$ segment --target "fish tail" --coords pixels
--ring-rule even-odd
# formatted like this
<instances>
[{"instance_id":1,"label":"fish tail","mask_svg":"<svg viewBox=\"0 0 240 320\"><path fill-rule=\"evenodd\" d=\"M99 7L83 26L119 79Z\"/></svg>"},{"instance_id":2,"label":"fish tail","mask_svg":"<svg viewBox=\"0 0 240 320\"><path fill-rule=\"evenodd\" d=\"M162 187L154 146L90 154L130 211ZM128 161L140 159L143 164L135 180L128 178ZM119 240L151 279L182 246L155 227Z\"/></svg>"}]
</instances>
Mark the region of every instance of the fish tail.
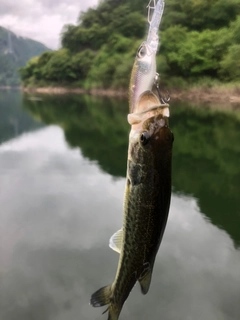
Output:
<instances>
[{"instance_id":1,"label":"fish tail","mask_svg":"<svg viewBox=\"0 0 240 320\"><path fill-rule=\"evenodd\" d=\"M119 306L117 304L113 304L111 300L112 292L112 286L110 285L101 288L91 295L90 304L91 305L94 307L100 307L108 304L109 306L103 313L103 314L107 312L108 312L108 320L118 320L120 312L121 312L122 306L123 305Z\"/></svg>"}]
</instances>

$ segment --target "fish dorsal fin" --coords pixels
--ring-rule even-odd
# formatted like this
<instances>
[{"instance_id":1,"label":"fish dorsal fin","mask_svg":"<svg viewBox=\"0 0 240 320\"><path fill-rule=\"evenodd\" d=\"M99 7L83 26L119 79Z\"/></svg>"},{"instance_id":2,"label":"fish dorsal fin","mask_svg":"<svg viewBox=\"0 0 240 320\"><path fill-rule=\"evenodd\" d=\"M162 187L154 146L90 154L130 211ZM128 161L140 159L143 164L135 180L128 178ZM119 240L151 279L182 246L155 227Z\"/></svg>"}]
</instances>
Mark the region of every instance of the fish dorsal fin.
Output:
<instances>
[{"instance_id":1,"label":"fish dorsal fin","mask_svg":"<svg viewBox=\"0 0 240 320\"><path fill-rule=\"evenodd\" d=\"M152 274L152 269L150 265L148 265L143 271L141 276L138 280L140 284L142 294L144 294L145 295L148 291L150 286Z\"/></svg>"},{"instance_id":2,"label":"fish dorsal fin","mask_svg":"<svg viewBox=\"0 0 240 320\"><path fill-rule=\"evenodd\" d=\"M113 234L109 241L109 247L120 254L122 247L123 230L121 229L117 231L117 232Z\"/></svg>"}]
</instances>

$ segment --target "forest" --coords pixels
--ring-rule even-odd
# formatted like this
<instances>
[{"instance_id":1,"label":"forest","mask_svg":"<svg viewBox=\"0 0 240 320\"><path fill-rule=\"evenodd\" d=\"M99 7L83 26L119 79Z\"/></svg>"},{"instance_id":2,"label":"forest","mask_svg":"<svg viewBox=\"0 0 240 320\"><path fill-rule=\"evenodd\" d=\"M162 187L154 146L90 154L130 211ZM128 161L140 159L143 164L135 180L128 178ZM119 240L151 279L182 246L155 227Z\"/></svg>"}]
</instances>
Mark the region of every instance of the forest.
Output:
<instances>
[{"instance_id":1,"label":"forest","mask_svg":"<svg viewBox=\"0 0 240 320\"><path fill-rule=\"evenodd\" d=\"M146 0L104 0L95 8L91 8L87 11L80 13L77 25L64 25L61 37L61 50L46 52L29 60L26 65L20 69L21 78L24 86L36 86L57 85L79 87L86 89L112 89L127 88L132 67L138 47L145 38L148 26L147 17ZM161 44L157 58L157 69L160 74L162 83L174 87L183 87L191 84L240 83L240 0L166 0L164 13L159 32Z\"/></svg>"}]
</instances>

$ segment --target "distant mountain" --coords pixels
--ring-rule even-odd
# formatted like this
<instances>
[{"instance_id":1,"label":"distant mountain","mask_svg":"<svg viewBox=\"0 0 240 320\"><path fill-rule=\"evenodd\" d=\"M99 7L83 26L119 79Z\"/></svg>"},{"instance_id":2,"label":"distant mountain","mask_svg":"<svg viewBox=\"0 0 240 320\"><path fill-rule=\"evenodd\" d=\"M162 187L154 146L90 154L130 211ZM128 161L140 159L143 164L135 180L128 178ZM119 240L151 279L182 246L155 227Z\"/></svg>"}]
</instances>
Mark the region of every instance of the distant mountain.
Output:
<instances>
[{"instance_id":1,"label":"distant mountain","mask_svg":"<svg viewBox=\"0 0 240 320\"><path fill-rule=\"evenodd\" d=\"M30 39L18 36L9 30L0 26L0 86L16 86L20 84L20 78L18 73L18 69L26 64L29 59L34 56L38 56L45 51L52 51L41 43Z\"/></svg>"}]
</instances>

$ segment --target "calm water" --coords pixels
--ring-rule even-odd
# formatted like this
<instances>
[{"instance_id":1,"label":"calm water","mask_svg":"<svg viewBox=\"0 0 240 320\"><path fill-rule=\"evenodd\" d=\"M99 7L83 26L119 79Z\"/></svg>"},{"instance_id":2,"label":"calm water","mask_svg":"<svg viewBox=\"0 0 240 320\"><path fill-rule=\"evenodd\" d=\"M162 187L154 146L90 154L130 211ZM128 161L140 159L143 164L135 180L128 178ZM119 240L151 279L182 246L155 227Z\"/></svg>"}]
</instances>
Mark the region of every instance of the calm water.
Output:
<instances>
[{"instance_id":1,"label":"calm water","mask_svg":"<svg viewBox=\"0 0 240 320\"><path fill-rule=\"evenodd\" d=\"M106 320L107 316L100 313L106 309L94 309L88 305L90 296L95 290L113 281L119 256L108 247L108 239L121 225L129 126L126 121L127 102L83 96L61 97L43 96L41 100L22 96L19 92L0 92L0 320ZM240 119L240 113L237 108L230 111L212 111L207 108L172 104L170 124L175 136L173 160L173 193L169 219L163 241L156 260L151 288L147 296L142 296L137 284L124 307L120 319L205 320L240 320Z\"/></svg>"}]
</instances>

